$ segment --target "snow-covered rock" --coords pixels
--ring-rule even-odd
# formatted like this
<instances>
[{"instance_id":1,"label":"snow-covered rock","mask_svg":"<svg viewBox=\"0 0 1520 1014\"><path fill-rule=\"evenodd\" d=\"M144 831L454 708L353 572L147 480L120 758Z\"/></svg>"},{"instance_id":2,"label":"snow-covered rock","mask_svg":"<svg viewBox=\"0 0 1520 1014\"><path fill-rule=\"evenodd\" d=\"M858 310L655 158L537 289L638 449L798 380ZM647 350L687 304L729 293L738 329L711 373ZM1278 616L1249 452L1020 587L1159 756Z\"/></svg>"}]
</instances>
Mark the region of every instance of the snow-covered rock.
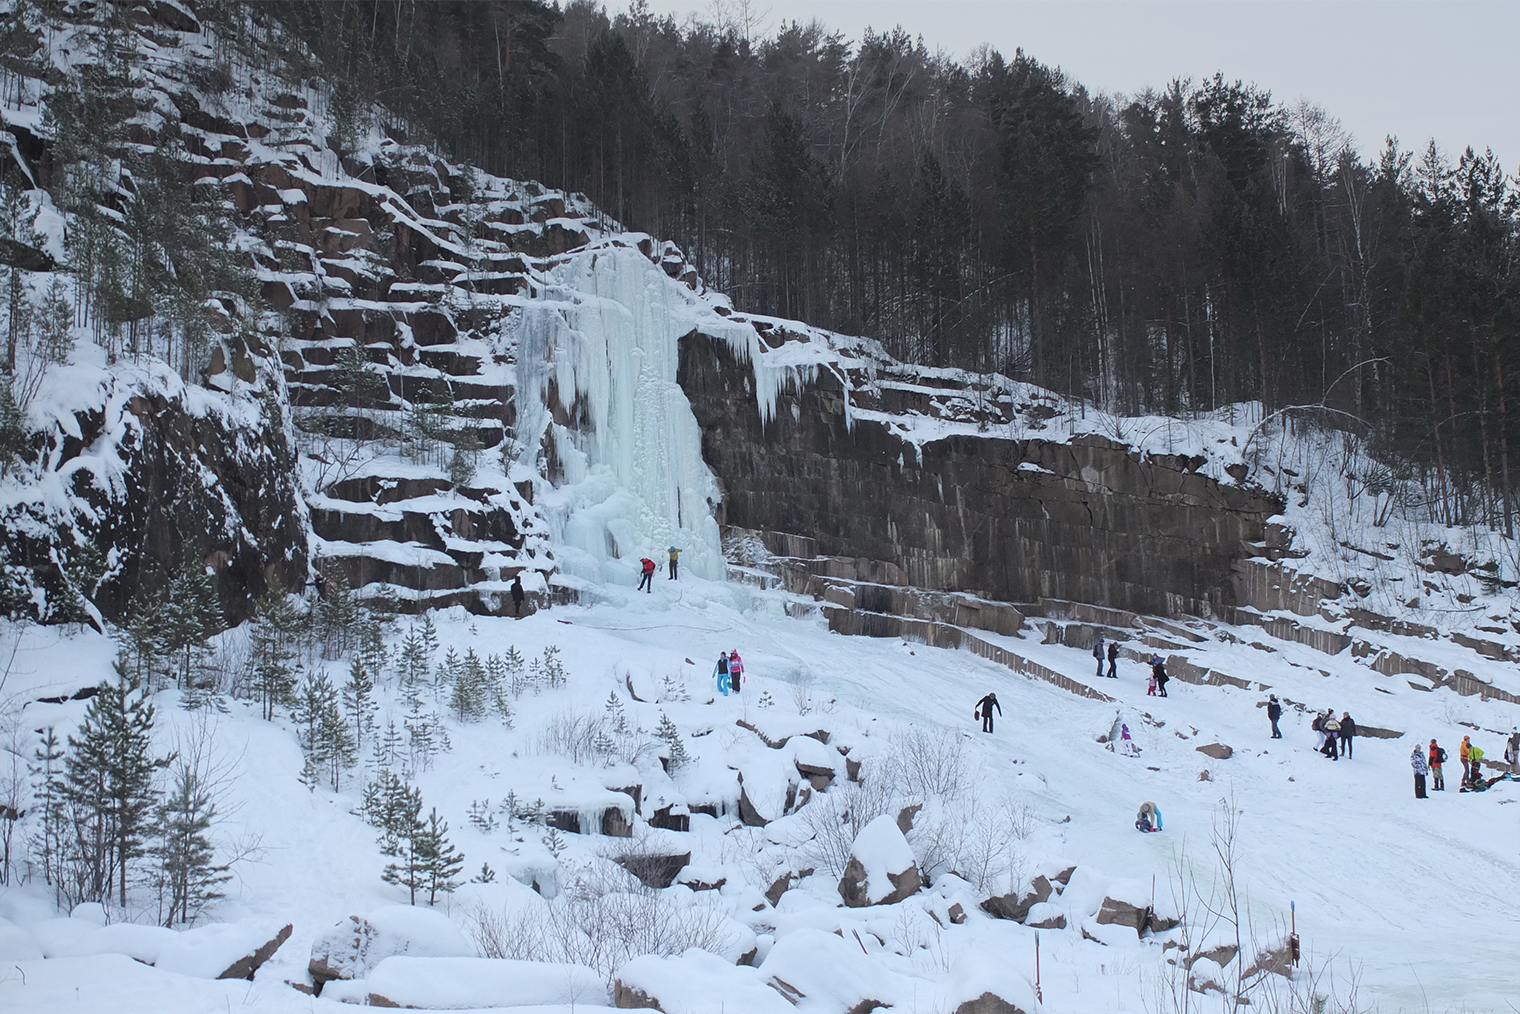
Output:
<instances>
[{"instance_id":1,"label":"snow-covered rock","mask_svg":"<svg viewBox=\"0 0 1520 1014\"><path fill-rule=\"evenodd\" d=\"M380 908L363 917L351 916L314 940L308 968L318 986L330 980L362 978L384 960L392 956L461 957L473 955L475 950L443 913L427 908L397 905Z\"/></svg>"},{"instance_id":2,"label":"snow-covered rock","mask_svg":"<svg viewBox=\"0 0 1520 1014\"><path fill-rule=\"evenodd\" d=\"M333 983L324 990L323 997L378 1006L460 1010L501 1007L528 1007L548 1005L604 1005L609 999L606 986L596 971L581 965L469 957L428 957L394 956L379 962L365 979Z\"/></svg>"},{"instance_id":3,"label":"snow-covered rock","mask_svg":"<svg viewBox=\"0 0 1520 1014\"><path fill-rule=\"evenodd\" d=\"M767 986L764 975L759 969L735 965L705 951L692 949L678 956L665 957L648 955L633 960L618 970L615 977L614 1000L616 1006L628 1008L657 1004L660 1010L685 1014L723 1014L740 1010L748 1014L792 1014L792 1008L773 987Z\"/></svg>"},{"instance_id":4,"label":"snow-covered rock","mask_svg":"<svg viewBox=\"0 0 1520 1014\"><path fill-rule=\"evenodd\" d=\"M933 987L890 970L866 955L860 942L819 929L798 929L780 938L758 969L763 980L796 1006L797 1014L838 1014L854 1010L864 1011L873 1009L867 1002L888 1006L912 1002L915 993L927 998Z\"/></svg>"},{"instance_id":5,"label":"snow-covered rock","mask_svg":"<svg viewBox=\"0 0 1520 1014\"><path fill-rule=\"evenodd\" d=\"M1029 927L1039 929L1063 929L1067 924L1066 916L1059 907L1048 902L1039 902L1030 907L1023 921Z\"/></svg>"},{"instance_id":6,"label":"snow-covered rock","mask_svg":"<svg viewBox=\"0 0 1520 1014\"><path fill-rule=\"evenodd\" d=\"M225 979L252 979L256 971L291 936L292 924L279 925L268 920L248 920L235 923L214 924L192 928L175 934L164 943L155 966L163 970L200 978Z\"/></svg>"},{"instance_id":7,"label":"snow-covered rock","mask_svg":"<svg viewBox=\"0 0 1520 1014\"><path fill-rule=\"evenodd\" d=\"M894 818L889 815L882 815L867 823L858 834L852 847L849 861L839 883L839 892L848 907L859 907L899 902L917 892L921 886L921 880L912 850Z\"/></svg>"},{"instance_id":8,"label":"snow-covered rock","mask_svg":"<svg viewBox=\"0 0 1520 1014\"><path fill-rule=\"evenodd\" d=\"M63 948L61 954L65 956L87 956L112 953L125 955L148 965L157 965L164 948L172 943L177 935L174 931L163 927L130 923L118 923L98 928L81 936Z\"/></svg>"}]
</instances>

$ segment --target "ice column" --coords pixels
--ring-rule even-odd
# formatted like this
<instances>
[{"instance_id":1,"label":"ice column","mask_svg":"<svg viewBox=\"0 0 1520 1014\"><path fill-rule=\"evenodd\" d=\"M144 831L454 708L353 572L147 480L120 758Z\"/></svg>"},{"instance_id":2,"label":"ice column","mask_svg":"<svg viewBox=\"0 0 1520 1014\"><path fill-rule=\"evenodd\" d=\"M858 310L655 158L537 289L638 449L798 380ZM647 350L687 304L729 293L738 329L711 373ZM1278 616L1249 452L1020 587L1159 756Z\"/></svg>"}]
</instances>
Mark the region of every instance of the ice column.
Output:
<instances>
[{"instance_id":1,"label":"ice column","mask_svg":"<svg viewBox=\"0 0 1520 1014\"><path fill-rule=\"evenodd\" d=\"M605 247L582 253L551 269L544 298L526 308L520 336L518 390L526 396L523 411L540 417L519 419L521 433L544 433L560 468L561 481L544 499L564 571L591 581L628 580L631 563L647 555L664 569L667 546L680 547L682 572L719 580L724 570L718 530L712 511L720 496L716 481L701 457L701 431L677 379L678 339L696 327L698 316L715 316L709 308L682 297L685 293L635 249ZM563 424L547 417L548 400L557 397Z\"/></svg>"}]
</instances>

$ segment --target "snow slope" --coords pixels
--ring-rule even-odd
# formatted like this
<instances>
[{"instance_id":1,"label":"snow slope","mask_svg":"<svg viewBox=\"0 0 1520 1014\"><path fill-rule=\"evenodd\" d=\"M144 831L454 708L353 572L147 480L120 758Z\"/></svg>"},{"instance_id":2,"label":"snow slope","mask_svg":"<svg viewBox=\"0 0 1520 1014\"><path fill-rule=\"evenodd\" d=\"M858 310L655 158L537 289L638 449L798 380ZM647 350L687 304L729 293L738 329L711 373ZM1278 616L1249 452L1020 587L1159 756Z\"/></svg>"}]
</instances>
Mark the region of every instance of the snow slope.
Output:
<instances>
[{"instance_id":1,"label":"snow slope","mask_svg":"<svg viewBox=\"0 0 1520 1014\"><path fill-rule=\"evenodd\" d=\"M1407 759L1411 745L1436 737L1453 752L1467 721L1495 730L1520 721L1513 706L1424 692L1246 628L1268 651L1210 638L1188 652L1194 661L1269 684L1283 697L1349 711L1363 724L1406 731L1402 739L1359 739L1354 759L1332 763L1314 754L1306 717L1289 710L1282 742L1269 741L1259 691L1172 682L1168 699L1145 698L1143 665L1123 663L1118 681L1094 679L1085 651L1018 641L1025 655L1115 697L1115 704L1081 698L960 651L829 634L814 620L784 618L737 586L694 580L660 581L650 596L609 587L601 604L550 610L520 621L440 614L442 644L493 654L514 645L528 658L558 644L571 677L565 687L519 697L511 731L495 719L448 726L453 748L417 777L427 803L446 816L473 872L483 861L555 893L625 848L691 851L690 877L721 888L694 892L679 883L663 892L673 905L709 905L725 918L727 945L757 946L761 976L773 951L799 982L812 965L780 946L795 934L840 930L868 980L892 983L890 1002L907 1011L954 1010L970 967L998 967L1022 981L1033 981L1033 930L980 913L980 899L1075 864L1071 887L1051 900L1069 928L1041 933L1044 1010L1149 1010L1164 976L1167 933L1144 937L1091 921L1105 893L1145 902L1153 881L1158 910L1173 905L1179 861L1196 868L1205 886L1219 866L1210 841L1225 806L1237 816L1238 875L1260 941L1273 943L1293 901L1305 947L1345 996L1349 976L1360 976L1360 1001L1383 1010L1501 1010L1520 988L1513 952L1520 873L1513 849L1520 817L1514 782L1475 796L1449 791L1415 802ZM644 789L644 814L668 799L731 798L735 766L761 797L771 750L737 721L776 736L821 727L862 761L867 784L912 727L957 737L982 812L1013 812L1015 862L982 891L940 869L933 887L894 907L846 909L826 871L802 879L773 906L761 897L778 870L814 865L799 817L784 817L763 830L696 813L686 834L637 825L633 840L567 833L557 861L540 840L542 829L482 832L466 819L473 801L515 795L575 809L605 805L609 787L637 776ZM357 816L358 771L338 794L299 784L300 755L290 730L234 700L214 720L216 745L239 769L227 797L236 807L222 840L259 835L257 859L241 863L229 897L207 919L292 921L296 932L250 985L191 981L108 956L18 960L0 986L0 1010L307 1010L340 1008L297 992L312 940L346 917L405 900L405 893L381 883L374 834ZM633 765L573 762L546 743L545 730L567 714L600 715L609 694L618 695L632 723L650 732L665 713L681 728L692 765L665 779L647 751ZM4 692L22 699L104 675L109 649L99 637L27 628ZM51 911L48 892L35 883L5 890L0 915L33 935ZM741 696L715 695L706 659L739 646L751 677ZM973 732L970 705L991 688L1006 710L993 736ZM26 704L24 726L69 725L84 705ZM474 886L439 904L466 934L486 889ZM1120 715L1131 727L1140 755L1119 756L1097 741ZM1150 799L1165 812L1166 832L1142 837L1130 827L1139 802ZM171 693L160 697L164 743L203 719L174 708ZM1226 761L1195 752L1216 741L1235 749ZM961 926L943 917L955 900L969 913ZM113 912L113 919L151 920L151 912ZM799 809L847 790L839 782ZM1497 735L1473 734L1496 757ZM808 1010L844 1010L819 996ZM392 684L385 708L402 711ZM651 702L630 700L629 683Z\"/></svg>"}]
</instances>

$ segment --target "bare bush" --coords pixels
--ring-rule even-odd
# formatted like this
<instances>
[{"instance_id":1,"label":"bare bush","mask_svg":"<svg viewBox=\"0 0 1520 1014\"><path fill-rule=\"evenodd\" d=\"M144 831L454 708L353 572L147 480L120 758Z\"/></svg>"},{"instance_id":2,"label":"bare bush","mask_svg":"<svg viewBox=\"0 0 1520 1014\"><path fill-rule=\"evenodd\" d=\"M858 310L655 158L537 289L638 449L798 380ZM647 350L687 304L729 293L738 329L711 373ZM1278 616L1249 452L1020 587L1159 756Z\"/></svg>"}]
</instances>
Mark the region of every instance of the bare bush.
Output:
<instances>
[{"instance_id":1,"label":"bare bush","mask_svg":"<svg viewBox=\"0 0 1520 1014\"><path fill-rule=\"evenodd\" d=\"M893 733L889 738L889 749L883 764L879 766L880 776L887 780L901 797L914 802L927 802L934 799L949 801L959 798L968 788L968 770L965 757L965 738L958 733L943 727L908 726Z\"/></svg>"},{"instance_id":2,"label":"bare bush","mask_svg":"<svg viewBox=\"0 0 1520 1014\"><path fill-rule=\"evenodd\" d=\"M798 811L798 818L812 836L801 849L810 864L837 877L842 875L848 862L856 836L865 825L877 817L896 810L894 797L881 780L869 779L860 784L850 783L822 793L815 793L809 803Z\"/></svg>"},{"instance_id":3,"label":"bare bush","mask_svg":"<svg viewBox=\"0 0 1520 1014\"><path fill-rule=\"evenodd\" d=\"M468 929L479 953L484 957L583 964L596 970L610 981L617 968L636 957L644 955L677 955L693 947L720 954L733 950L736 931L721 911L703 898L680 901L667 894L643 887L635 878L610 864L600 863L584 869L554 901L530 911L507 912L479 906L468 916Z\"/></svg>"},{"instance_id":4,"label":"bare bush","mask_svg":"<svg viewBox=\"0 0 1520 1014\"><path fill-rule=\"evenodd\" d=\"M545 724L537 739L537 748L541 754L564 757L577 764L594 765L610 765L616 763L635 763L653 748L648 740L627 726L619 730L614 720L603 715L565 711L552 716Z\"/></svg>"}]
</instances>

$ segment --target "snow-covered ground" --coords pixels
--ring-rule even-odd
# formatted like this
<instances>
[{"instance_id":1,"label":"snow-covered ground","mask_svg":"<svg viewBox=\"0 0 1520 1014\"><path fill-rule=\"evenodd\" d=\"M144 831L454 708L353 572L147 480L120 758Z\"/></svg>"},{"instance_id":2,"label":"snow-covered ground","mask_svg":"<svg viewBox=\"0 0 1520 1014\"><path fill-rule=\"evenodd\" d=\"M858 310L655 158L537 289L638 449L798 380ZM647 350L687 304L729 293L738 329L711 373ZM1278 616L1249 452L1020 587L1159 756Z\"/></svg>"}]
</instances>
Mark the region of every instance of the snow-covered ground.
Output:
<instances>
[{"instance_id":1,"label":"snow-covered ground","mask_svg":"<svg viewBox=\"0 0 1520 1014\"><path fill-rule=\"evenodd\" d=\"M1520 708L1412 689L1406 681L1248 629L1211 631L1185 654L1197 664L1262 683L1290 700L1348 711L1362 724L1403 731L1401 739L1358 739L1354 758L1333 763L1315 754L1307 715L1288 710L1282 741L1270 741L1260 691L1172 682L1168 699L1146 698L1143 665L1121 662L1119 680L1096 679L1085 651L1010 638L1021 654L1114 696L1114 705L1079 697L963 652L827 633L816 619L786 619L764 595L735 585L660 577L652 595L606 585L595 604L546 610L519 621L438 613L440 647L536 657L558 645L569 676L564 686L517 697L510 730L497 717L447 725L452 747L415 775L426 803L446 817L471 875L484 863L503 873L497 885L467 885L438 905L466 938L480 906L521 912L543 903L509 874L553 894L607 873L605 858L626 851L692 853L678 881L725 882L717 891L666 888L670 906L710 906L724 919L712 945L723 959L721 975L695 957L629 968L639 982L666 982L668 1011L736 1009L746 989L776 976L811 995L797 1009L845 1011L856 974L902 1011L953 1011L977 980L970 968L1032 984L1035 931L982 913L976 903L1075 865L1070 888L1050 900L1068 928L1040 932L1043 1010L1161 1010L1172 932L1146 935L1092 921L1105 893L1146 904L1153 884L1156 910L1181 909L1179 864L1205 888L1220 872L1215 846L1227 811L1235 814L1236 875L1259 947L1277 943L1293 902L1306 952L1345 999L1351 977L1360 980L1359 1002L1382 1011L1502 1010L1520 991L1516 783L1502 782L1483 795L1457 794L1456 744L1467 733L1496 758ZM0 892L6 971L0 978L0 1010L341 1010L285 984L305 981L312 942L348 917L407 902L404 890L383 884L375 832L356 815L364 769L354 769L340 794L300 784L301 753L287 724L264 722L250 703L226 700L226 711L186 712L160 694L160 742L166 747L209 721L216 749L237 771L225 790L220 842L259 842L205 922L295 927L291 937L250 983L200 980L107 955L70 956L69 939L91 926L55 922L51 891L36 882ZM821 869L769 904L762 895L779 873L820 866L804 813L850 791L840 749L861 760L866 785L898 759L948 741L964 752L956 793L980 820L1008 847L982 890L932 865L922 836L914 852L935 886L891 907L843 908L834 876ZM473 803L507 797L588 813L629 799L613 789L641 783L643 815L671 802L733 799L736 767L757 809L768 810L798 777L791 761L834 763L841 771L828 789L762 829L696 813L686 834L635 823L633 839L561 833L557 861L533 825L482 831L467 819ZM34 702L107 676L113 647L102 638L33 627L23 631L3 692L22 709L15 744L30 753L31 729L75 723L86 705ZM625 710L637 756L572 762L548 732L571 717L602 718L610 694ZM1435 736L1452 754L1448 791L1413 800L1409 751ZM679 726L691 762L667 779L651 746L663 713ZM715 694L710 661L733 647L744 653L749 680L740 696ZM768 748L741 720L773 737L827 729L832 749ZM994 735L980 734L970 709L990 689L1005 708ZM1142 837L1132 823L1143 800L1162 808L1166 831ZM1129 757L1100 743L1120 717L1140 750ZM388 673L378 723L403 717L394 673ZM1234 748L1225 761L1195 751L1214 742ZM759 973L730 964L754 946ZM943 917L956 900L969 915L960 926ZM152 912L127 910L112 920L152 922ZM1217 639L1221 631L1275 651ZM59 956L38 960L28 940ZM974 851L962 841L959 872Z\"/></svg>"}]
</instances>

